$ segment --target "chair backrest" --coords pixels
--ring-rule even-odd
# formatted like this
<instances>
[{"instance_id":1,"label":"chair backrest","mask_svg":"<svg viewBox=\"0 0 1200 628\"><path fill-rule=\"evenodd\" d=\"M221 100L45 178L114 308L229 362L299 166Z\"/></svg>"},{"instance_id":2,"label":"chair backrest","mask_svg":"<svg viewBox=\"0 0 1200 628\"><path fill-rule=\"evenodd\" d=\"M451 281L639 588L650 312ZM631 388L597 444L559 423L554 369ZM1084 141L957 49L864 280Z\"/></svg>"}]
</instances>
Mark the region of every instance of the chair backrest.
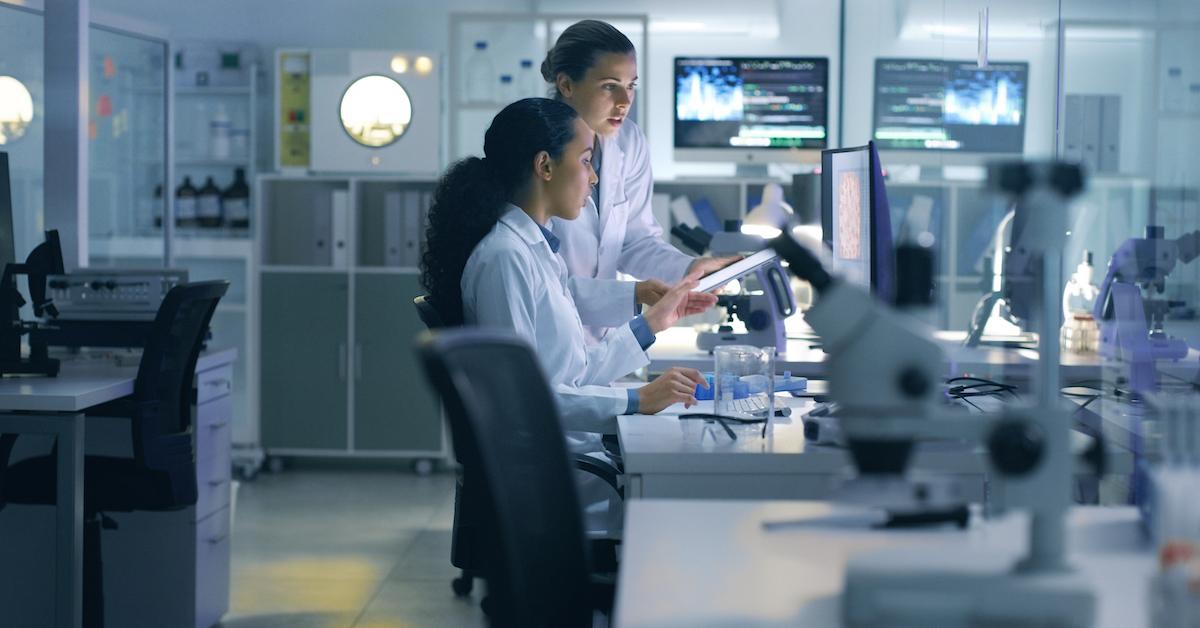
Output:
<instances>
[{"instance_id":1,"label":"chair backrest","mask_svg":"<svg viewBox=\"0 0 1200 628\"><path fill-rule=\"evenodd\" d=\"M436 329L445 327L444 321L428 295L422 295L414 298L413 302L419 316L422 321L428 329Z\"/></svg>"},{"instance_id":2,"label":"chair backrest","mask_svg":"<svg viewBox=\"0 0 1200 628\"><path fill-rule=\"evenodd\" d=\"M456 450L468 466L478 469L489 514L488 547L494 552L484 566L494 624L504 626L591 626L588 559L580 505L564 436L549 386L530 346L513 334L468 328L423 333L418 347L427 376L444 401Z\"/></svg>"},{"instance_id":3,"label":"chair backrest","mask_svg":"<svg viewBox=\"0 0 1200 628\"><path fill-rule=\"evenodd\" d=\"M177 286L167 293L158 311L144 349L134 387L133 445L135 458L144 469L168 473L172 503L180 506L194 503L196 498L196 479L194 441L192 433L193 378L203 338L219 301L228 288L229 282L221 280L191 283Z\"/></svg>"}]
</instances>

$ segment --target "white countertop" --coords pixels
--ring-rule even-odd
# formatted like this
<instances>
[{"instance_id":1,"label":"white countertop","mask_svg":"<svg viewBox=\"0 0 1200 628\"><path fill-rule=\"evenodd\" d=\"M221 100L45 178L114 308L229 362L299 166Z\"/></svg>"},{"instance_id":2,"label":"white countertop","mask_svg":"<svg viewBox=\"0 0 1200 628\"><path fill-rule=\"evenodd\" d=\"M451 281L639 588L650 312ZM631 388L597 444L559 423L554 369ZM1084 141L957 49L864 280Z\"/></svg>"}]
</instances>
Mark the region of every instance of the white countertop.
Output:
<instances>
[{"instance_id":1,"label":"white countertop","mask_svg":"<svg viewBox=\"0 0 1200 628\"><path fill-rule=\"evenodd\" d=\"M977 548L1007 550L1015 557L1023 551L1026 529L1024 516L1016 515L985 524L974 524L966 531L948 529L909 531L881 531L868 528L869 513L824 502L775 501L651 500L627 502L615 625L625 628L731 626L746 627L787 626L840 626L840 599L847 560L852 555L881 548L927 542L936 553ZM1070 559L1092 582L1098 597L1097 626L1122 628L1148 625L1146 594L1148 576L1157 570L1155 556L1141 542L1134 508L1075 507L1070 516ZM798 525L767 531L762 522L802 520Z\"/></svg>"}]
</instances>

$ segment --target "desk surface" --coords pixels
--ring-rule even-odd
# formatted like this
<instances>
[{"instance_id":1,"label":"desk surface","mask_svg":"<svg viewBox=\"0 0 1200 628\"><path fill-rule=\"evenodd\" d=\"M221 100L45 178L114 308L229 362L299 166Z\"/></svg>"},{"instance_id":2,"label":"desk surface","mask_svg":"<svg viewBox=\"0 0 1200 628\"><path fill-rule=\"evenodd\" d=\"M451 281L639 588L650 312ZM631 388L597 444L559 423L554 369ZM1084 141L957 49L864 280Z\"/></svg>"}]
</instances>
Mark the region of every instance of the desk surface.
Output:
<instances>
[{"instance_id":1,"label":"desk surface","mask_svg":"<svg viewBox=\"0 0 1200 628\"><path fill-rule=\"evenodd\" d=\"M672 414L618 416L618 432L626 474L848 474L853 467L849 455L843 448L813 444L805 439L802 415L813 407L812 400L779 395L776 401L793 407L791 416L774 418L764 438L761 424L728 424L738 437L733 441L717 423L694 419L682 420ZM980 447L972 447L956 442L926 442L918 445L911 468L923 471L954 474L979 474L987 471L987 453ZM1112 447L1110 451L1110 473L1127 473L1132 471L1132 458L1124 447ZM1077 445L1086 445L1087 437L1073 432Z\"/></svg>"},{"instance_id":2,"label":"desk surface","mask_svg":"<svg viewBox=\"0 0 1200 628\"><path fill-rule=\"evenodd\" d=\"M704 626L840 626L840 597L847 558L862 551L911 543L939 543L939 551L967 546L1010 550L1018 556L1025 540L1024 517L1016 515L997 522L973 525L968 531L875 531L864 526L862 511L841 510L827 502L747 501L637 500L627 503L615 624L625 628ZM1072 562L1093 580L1099 602L1096 615L1099 627L1147 626L1146 593L1149 575L1157 569L1153 554L1141 543L1134 508L1078 507L1072 511L1070 543ZM806 524L767 532L761 525L764 521L786 521L804 519Z\"/></svg>"},{"instance_id":3,"label":"desk surface","mask_svg":"<svg viewBox=\"0 0 1200 628\"><path fill-rule=\"evenodd\" d=\"M1037 364L1038 354L1037 350L988 346L969 348L961 346L966 333L941 331L934 334L946 355L948 377L969 373L997 377L1016 374L1025 375ZM711 354L698 350L696 344L697 331L689 327L674 327L658 334L655 342L648 351L651 372L660 372L671 366L682 366L712 371L713 358ZM820 377L824 375L826 354L819 349L810 348L818 339L788 339L785 353L778 355L776 364L778 371L790 370L795 376ZM1061 357L1063 379L1081 379L1098 376L1102 368L1107 365L1125 368L1123 363L1104 360L1095 354L1082 355L1063 353ZM1187 358L1177 363L1161 362L1158 368L1183 376L1195 375L1200 352L1191 347Z\"/></svg>"},{"instance_id":4,"label":"desk surface","mask_svg":"<svg viewBox=\"0 0 1200 628\"><path fill-rule=\"evenodd\" d=\"M0 411L69 412L76 412L132 394L137 370L136 364L123 364L113 360L82 357L64 359L58 377L0 377ZM236 349L223 349L204 353L198 362L197 370L232 361L236 355Z\"/></svg>"}]
</instances>

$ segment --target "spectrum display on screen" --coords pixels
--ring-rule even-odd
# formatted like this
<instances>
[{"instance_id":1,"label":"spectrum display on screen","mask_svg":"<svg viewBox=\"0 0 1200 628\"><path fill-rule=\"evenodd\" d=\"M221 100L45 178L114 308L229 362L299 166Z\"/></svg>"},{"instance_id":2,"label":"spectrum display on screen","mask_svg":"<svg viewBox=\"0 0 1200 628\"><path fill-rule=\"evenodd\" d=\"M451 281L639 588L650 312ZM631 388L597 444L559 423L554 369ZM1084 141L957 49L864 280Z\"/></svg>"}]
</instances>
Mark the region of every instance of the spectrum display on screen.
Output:
<instances>
[{"instance_id":1,"label":"spectrum display on screen","mask_svg":"<svg viewBox=\"0 0 1200 628\"><path fill-rule=\"evenodd\" d=\"M880 148L995 153L1021 153L1023 149L1028 82L1028 64L1023 62L994 62L981 69L976 62L929 59L884 59L876 59L874 91L874 139Z\"/></svg>"},{"instance_id":2,"label":"spectrum display on screen","mask_svg":"<svg viewBox=\"0 0 1200 628\"><path fill-rule=\"evenodd\" d=\"M764 149L825 148L827 143L828 59L816 58L679 57L675 59L675 108L674 135L676 148L760 148Z\"/></svg>"}]
</instances>

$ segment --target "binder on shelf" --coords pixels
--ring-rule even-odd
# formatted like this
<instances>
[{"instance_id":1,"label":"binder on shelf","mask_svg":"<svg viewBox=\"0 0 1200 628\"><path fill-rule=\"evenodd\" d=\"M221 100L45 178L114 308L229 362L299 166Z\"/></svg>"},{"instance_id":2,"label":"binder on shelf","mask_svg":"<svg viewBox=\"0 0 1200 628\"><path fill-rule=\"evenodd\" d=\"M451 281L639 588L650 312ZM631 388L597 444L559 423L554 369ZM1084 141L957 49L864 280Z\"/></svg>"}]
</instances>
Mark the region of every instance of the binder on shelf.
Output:
<instances>
[{"instance_id":1,"label":"binder on shelf","mask_svg":"<svg viewBox=\"0 0 1200 628\"><path fill-rule=\"evenodd\" d=\"M348 236L347 232L349 205L349 191L345 189L332 190L329 217L331 229L329 230L330 238L330 262L332 267L343 268L348 265Z\"/></svg>"},{"instance_id":2,"label":"binder on shelf","mask_svg":"<svg viewBox=\"0 0 1200 628\"><path fill-rule=\"evenodd\" d=\"M332 205L336 203L336 191L331 197L331 206L329 211L325 211L318 205L311 209L313 223L311 259L312 264L318 266L327 266L332 264L332 257L331 253L332 247Z\"/></svg>"},{"instance_id":3,"label":"binder on shelf","mask_svg":"<svg viewBox=\"0 0 1200 628\"><path fill-rule=\"evenodd\" d=\"M383 208L384 212L383 220L384 226L383 240L384 266L395 267L403 266L403 225L404 205L401 191L389 191L384 194Z\"/></svg>"}]
</instances>

